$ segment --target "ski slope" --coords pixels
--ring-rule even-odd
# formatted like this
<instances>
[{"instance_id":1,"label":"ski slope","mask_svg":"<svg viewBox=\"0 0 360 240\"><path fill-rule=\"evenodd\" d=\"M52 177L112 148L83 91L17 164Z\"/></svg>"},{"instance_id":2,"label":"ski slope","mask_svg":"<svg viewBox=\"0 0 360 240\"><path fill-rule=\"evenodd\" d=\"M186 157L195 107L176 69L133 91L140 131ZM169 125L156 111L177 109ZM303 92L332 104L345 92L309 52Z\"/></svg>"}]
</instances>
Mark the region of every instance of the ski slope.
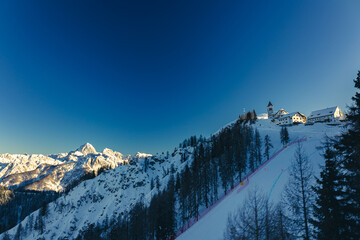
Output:
<instances>
[{"instance_id":1,"label":"ski slope","mask_svg":"<svg viewBox=\"0 0 360 240\"><path fill-rule=\"evenodd\" d=\"M182 240L202 239L213 240L223 239L223 235L226 228L227 220L229 213L233 213L238 210L250 191L255 188L265 192L268 196L270 202L277 203L280 199L281 195L289 177L288 170L294 157L295 151L297 147L297 142L301 142L302 146L312 165L315 175L319 175L320 167L324 161L321 155L322 151L319 147L321 146L327 136L333 137L338 135L345 130L339 126L329 126L325 124L316 124L312 126L304 126L304 125L289 127L288 129L292 141L288 146L282 147L280 143L280 128L266 120L261 120L256 124L263 138L267 134L270 136L274 146L273 156L268 161L264 162L260 167L246 177L243 184L238 184L230 191L211 206L200 213L198 219L192 219L176 233L177 239Z\"/></svg>"}]
</instances>

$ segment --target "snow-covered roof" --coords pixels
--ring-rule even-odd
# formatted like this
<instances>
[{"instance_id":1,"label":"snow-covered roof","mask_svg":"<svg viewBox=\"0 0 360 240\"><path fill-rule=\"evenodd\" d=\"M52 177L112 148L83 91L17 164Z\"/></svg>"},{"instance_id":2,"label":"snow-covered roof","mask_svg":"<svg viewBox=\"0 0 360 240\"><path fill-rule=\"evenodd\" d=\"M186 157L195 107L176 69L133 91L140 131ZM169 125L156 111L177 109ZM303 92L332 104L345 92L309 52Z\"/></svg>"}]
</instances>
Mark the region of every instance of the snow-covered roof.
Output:
<instances>
[{"instance_id":1,"label":"snow-covered roof","mask_svg":"<svg viewBox=\"0 0 360 240\"><path fill-rule=\"evenodd\" d=\"M282 109L278 110L275 114L276 115L283 113L288 114L288 112L286 111L287 110Z\"/></svg>"},{"instance_id":2,"label":"snow-covered roof","mask_svg":"<svg viewBox=\"0 0 360 240\"><path fill-rule=\"evenodd\" d=\"M301 112L291 112L293 113L286 114L280 117L279 120L282 119L289 117L292 117L296 114L298 114L304 117L305 117L305 115L300 113Z\"/></svg>"},{"instance_id":3,"label":"snow-covered roof","mask_svg":"<svg viewBox=\"0 0 360 240\"><path fill-rule=\"evenodd\" d=\"M311 113L308 118L322 117L325 116L334 115L335 112L338 107L336 106L334 107L332 107L324 109L318 110L311 112Z\"/></svg>"}]
</instances>

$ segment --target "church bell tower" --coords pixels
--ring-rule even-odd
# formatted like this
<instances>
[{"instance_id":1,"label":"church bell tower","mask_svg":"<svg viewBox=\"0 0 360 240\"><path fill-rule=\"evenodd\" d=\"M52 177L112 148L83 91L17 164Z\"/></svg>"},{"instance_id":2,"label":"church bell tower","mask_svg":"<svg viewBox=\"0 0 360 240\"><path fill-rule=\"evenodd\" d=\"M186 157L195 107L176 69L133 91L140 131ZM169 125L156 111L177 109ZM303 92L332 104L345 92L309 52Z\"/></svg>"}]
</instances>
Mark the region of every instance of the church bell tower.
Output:
<instances>
[{"instance_id":1,"label":"church bell tower","mask_svg":"<svg viewBox=\"0 0 360 240\"><path fill-rule=\"evenodd\" d=\"M273 112L273 106L271 102L269 101L267 108L268 116L269 119L271 119L274 113Z\"/></svg>"}]
</instances>

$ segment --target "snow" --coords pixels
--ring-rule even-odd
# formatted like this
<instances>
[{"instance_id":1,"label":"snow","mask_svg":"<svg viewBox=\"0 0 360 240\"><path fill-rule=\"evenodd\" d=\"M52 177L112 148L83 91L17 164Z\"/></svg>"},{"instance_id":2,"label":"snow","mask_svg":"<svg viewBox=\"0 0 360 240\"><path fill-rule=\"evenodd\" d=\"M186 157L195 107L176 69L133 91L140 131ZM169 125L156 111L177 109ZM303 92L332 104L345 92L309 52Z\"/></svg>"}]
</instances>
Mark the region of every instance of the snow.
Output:
<instances>
[{"instance_id":1,"label":"snow","mask_svg":"<svg viewBox=\"0 0 360 240\"><path fill-rule=\"evenodd\" d=\"M104 172L95 178L83 182L71 190L68 194L61 197L47 206L49 210L46 218L45 230L43 236L37 231L30 232L21 239L38 239L41 235L46 239L56 239L63 238L74 239L80 231L87 228L90 223L102 223L106 219L117 219L122 215L126 215L131 209L133 205L141 199L148 205L154 194L165 187L169 179L171 166L174 165L177 171L181 172L192 160L191 156L185 163L181 163L181 156L185 151L190 157L192 153L192 148L188 148L179 150L167 157L167 153L154 156L147 154L140 153L133 157L129 163ZM150 189L150 180L159 175L161 185L160 189ZM148 158L149 165L146 173L144 166L145 158ZM12 236L17 231L15 227L6 232ZM27 226L29 219L29 216L21 222L22 226ZM39 211L36 211L31 214L34 220L38 216ZM108 154L112 152L108 150L104 151Z\"/></svg>"},{"instance_id":2,"label":"snow","mask_svg":"<svg viewBox=\"0 0 360 240\"><path fill-rule=\"evenodd\" d=\"M147 205L155 193L165 187L170 177L169 171L173 165L176 172L180 172L192 162L191 154L193 149L189 147L184 149L180 148L173 154L150 155L139 153L132 158L128 158L129 164L106 171L95 178L83 182L74 188L66 195L49 204L49 211L45 220L45 230L43 235L36 231L29 232L22 239L36 239L42 236L46 239L54 239L65 238L74 239L80 231L92 223L101 223L106 219L116 218L127 213L136 202L142 199ZM228 214L235 211L239 208L251 189L258 187L267 192L271 201L279 201L282 190L288 179L288 168L293 157L296 146L292 145L284 149L280 142L280 128L268 119L261 119L251 126L258 129L263 140L266 134L270 136L273 145L272 154L278 153L274 158L259 169L249 177L249 182L245 181L243 185L238 185L220 201L213 205L210 211L206 210L202 212L201 219L177 238L186 240L197 239L222 239L226 224ZM330 126L318 123L310 126L300 125L288 127L289 134L292 142L304 138L303 146L313 165L315 172L319 174L319 166L323 161L318 148L326 136L336 136L343 131L342 126ZM109 149L104 149L103 153L91 154L80 157L69 154L56 155L51 161L58 161L63 163L68 161L74 164L91 165L104 160L100 158L110 159L122 155ZM161 189L150 189L150 183L156 176L160 176ZM9 156L5 158L0 158L7 165L14 160L21 156ZM189 157L185 162L181 162L181 156L185 151ZM16 226L8 231L11 237L16 233ZM25 227L29 220L29 216L20 223ZM39 211L35 211L31 214L34 220L38 216ZM145 158L148 158L149 166L145 172ZM235 121L233 121L223 128L231 126ZM20 158L29 159L24 154ZM75 157L77 161L69 161Z\"/></svg>"},{"instance_id":3,"label":"snow","mask_svg":"<svg viewBox=\"0 0 360 240\"><path fill-rule=\"evenodd\" d=\"M101 167L112 168L128 163L131 156L123 156L122 154L107 148L104 153L97 153L95 149L90 143L86 143L74 151L68 153L54 154L47 156L39 154L27 155L29 154L0 154L0 184L12 188L23 187L28 190L53 191L64 191L68 186L77 181L85 174L93 171L97 172Z\"/></svg>"},{"instance_id":4,"label":"snow","mask_svg":"<svg viewBox=\"0 0 360 240\"><path fill-rule=\"evenodd\" d=\"M268 114L266 113L262 113L258 115L257 114L257 119L268 119Z\"/></svg>"},{"instance_id":5,"label":"snow","mask_svg":"<svg viewBox=\"0 0 360 240\"><path fill-rule=\"evenodd\" d=\"M311 113L308 118L322 117L325 116L334 115L335 112L337 108L337 106L333 107L332 107L324 109L318 110L311 112Z\"/></svg>"},{"instance_id":6,"label":"snow","mask_svg":"<svg viewBox=\"0 0 360 240\"><path fill-rule=\"evenodd\" d=\"M260 120L255 124L263 138L268 133L274 146L273 154L282 149L283 149L274 159L264 165L253 174L249 176L249 182L245 181L243 185L239 184L221 201L190 228L180 235L177 239L182 240L202 239L213 240L223 239L223 235L226 228L227 220L229 213L233 213L237 211L251 190L257 188L267 193L270 201L276 203L281 199L281 195L289 177L288 173L288 169L294 156L296 148L296 144L283 148L280 142L280 127L274 125L268 120ZM311 126L306 126L302 125L289 127L288 130L292 141L301 139L305 139L302 143L304 150L309 158L313 168L315 175L319 175L320 170L319 165L324 163L319 147L327 136L336 136L344 130L340 127L329 126L325 124L319 124Z\"/></svg>"}]
</instances>

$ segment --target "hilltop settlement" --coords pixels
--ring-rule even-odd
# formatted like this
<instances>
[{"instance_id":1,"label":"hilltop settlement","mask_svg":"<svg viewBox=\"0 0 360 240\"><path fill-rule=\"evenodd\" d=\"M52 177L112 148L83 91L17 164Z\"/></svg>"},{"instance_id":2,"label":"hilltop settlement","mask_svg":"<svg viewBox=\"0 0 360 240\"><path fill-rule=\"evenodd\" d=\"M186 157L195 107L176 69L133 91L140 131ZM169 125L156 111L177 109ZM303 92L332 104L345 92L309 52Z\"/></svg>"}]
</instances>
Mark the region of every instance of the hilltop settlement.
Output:
<instances>
[{"instance_id":1,"label":"hilltop settlement","mask_svg":"<svg viewBox=\"0 0 360 240\"><path fill-rule=\"evenodd\" d=\"M307 117L303 114L299 112L294 112L288 113L285 109L280 109L275 112L273 104L269 101L267 108L267 118L273 120L271 121L277 125L280 125L287 126L285 125L303 124L311 125L317 122L327 122L331 124L336 124L341 121L345 121L345 116L338 106L312 111L310 115Z\"/></svg>"}]
</instances>

